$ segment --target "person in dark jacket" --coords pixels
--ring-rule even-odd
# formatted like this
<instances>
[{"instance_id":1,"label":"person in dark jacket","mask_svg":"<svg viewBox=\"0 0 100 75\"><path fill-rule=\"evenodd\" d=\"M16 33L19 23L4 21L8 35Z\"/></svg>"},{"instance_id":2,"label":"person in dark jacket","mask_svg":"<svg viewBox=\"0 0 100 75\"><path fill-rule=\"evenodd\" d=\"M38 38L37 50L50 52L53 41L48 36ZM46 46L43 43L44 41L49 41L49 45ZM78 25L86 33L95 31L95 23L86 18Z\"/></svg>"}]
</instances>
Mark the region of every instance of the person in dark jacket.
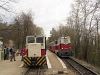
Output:
<instances>
[{"instance_id":1,"label":"person in dark jacket","mask_svg":"<svg viewBox=\"0 0 100 75\"><path fill-rule=\"evenodd\" d=\"M9 48L6 48L7 60L9 59Z\"/></svg>"},{"instance_id":2,"label":"person in dark jacket","mask_svg":"<svg viewBox=\"0 0 100 75\"><path fill-rule=\"evenodd\" d=\"M8 47L7 49L5 45L4 52L4 60L8 60L9 58L9 52Z\"/></svg>"},{"instance_id":3,"label":"person in dark jacket","mask_svg":"<svg viewBox=\"0 0 100 75\"><path fill-rule=\"evenodd\" d=\"M6 51L6 45L4 48L4 59L5 61L7 56Z\"/></svg>"},{"instance_id":4,"label":"person in dark jacket","mask_svg":"<svg viewBox=\"0 0 100 75\"><path fill-rule=\"evenodd\" d=\"M10 60L11 62L14 58L14 61L16 61L15 58L15 52L13 48L10 48Z\"/></svg>"}]
</instances>

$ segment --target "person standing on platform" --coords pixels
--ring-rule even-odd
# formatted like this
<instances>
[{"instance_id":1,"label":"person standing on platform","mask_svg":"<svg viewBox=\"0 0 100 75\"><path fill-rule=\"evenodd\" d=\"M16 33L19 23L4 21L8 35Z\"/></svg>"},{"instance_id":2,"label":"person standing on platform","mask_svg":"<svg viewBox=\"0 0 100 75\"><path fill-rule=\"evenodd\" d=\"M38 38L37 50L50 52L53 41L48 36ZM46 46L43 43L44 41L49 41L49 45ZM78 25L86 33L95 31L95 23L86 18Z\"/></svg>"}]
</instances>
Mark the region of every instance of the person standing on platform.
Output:
<instances>
[{"instance_id":1,"label":"person standing on platform","mask_svg":"<svg viewBox=\"0 0 100 75\"><path fill-rule=\"evenodd\" d=\"M10 60L11 62L14 58L14 61L16 61L15 58L15 52L13 48L10 48Z\"/></svg>"},{"instance_id":2,"label":"person standing on platform","mask_svg":"<svg viewBox=\"0 0 100 75\"><path fill-rule=\"evenodd\" d=\"M6 60L7 56L6 49L6 45L4 48L4 60Z\"/></svg>"},{"instance_id":3,"label":"person standing on platform","mask_svg":"<svg viewBox=\"0 0 100 75\"><path fill-rule=\"evenodd\" d=\"M7 49L5 45L4 52L4 60L8 60L9 58L9 50L8 47Z\"/></svg>"},{"instance_id":4,"label":"person standing on platform","mask_svg":"<svg viewBox=\"0 0 100 75\"><path fill-rule=\"evenodd\" d=\"M8 61L9 57L9 48L6 48L6 52L7 56L6 58Z\"/></svg>"}]
</instances>

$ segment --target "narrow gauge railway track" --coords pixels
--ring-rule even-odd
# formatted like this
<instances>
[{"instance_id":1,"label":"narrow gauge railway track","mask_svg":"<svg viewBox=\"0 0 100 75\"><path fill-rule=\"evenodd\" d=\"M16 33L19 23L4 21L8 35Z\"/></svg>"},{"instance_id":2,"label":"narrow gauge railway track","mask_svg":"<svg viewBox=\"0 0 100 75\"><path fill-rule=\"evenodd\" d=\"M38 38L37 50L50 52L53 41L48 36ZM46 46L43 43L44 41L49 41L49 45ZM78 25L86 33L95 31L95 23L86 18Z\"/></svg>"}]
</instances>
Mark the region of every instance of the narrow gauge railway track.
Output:
<instances>
[{"instance_id":1,"label":"narrow gauge railway track","mask_svg":"<svg viewBox=\"0 0 100 75\"><path fill-rule=\"evenodd\" d=\"M80 75L99 75L95 73L84 66L79 63L73 59L71 58L66 58L68 59L65 58L63 59L61 59L65 62L66 64L66 62L74 68L79 74Z\"/></svg>"},{"instance_id":2,"label":"narrow gauge railway track","mask_svg":"<svg viewBox=\"0 0 100 75\"><path fill-rule=\"evenodd\" d=\"M24 75L45 75L44 72L45 72L44 69L38 68L28 68L26 72L25 71Z\"/></svg>"}]
</instances>

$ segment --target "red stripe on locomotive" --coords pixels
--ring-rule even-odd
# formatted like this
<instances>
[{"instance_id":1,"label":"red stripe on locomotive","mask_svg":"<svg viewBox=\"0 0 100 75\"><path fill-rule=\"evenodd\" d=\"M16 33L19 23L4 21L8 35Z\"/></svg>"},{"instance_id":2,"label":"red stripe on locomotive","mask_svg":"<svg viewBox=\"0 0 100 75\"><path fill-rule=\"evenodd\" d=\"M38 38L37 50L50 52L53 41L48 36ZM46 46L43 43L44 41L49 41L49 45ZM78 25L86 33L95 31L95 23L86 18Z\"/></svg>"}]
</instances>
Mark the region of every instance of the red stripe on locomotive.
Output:
<instances>
[{"instance_id":1,"label":"red stripe on locomotive","mask_svg":"<svg viewBox=\"0 0 100 75\"><path fill-rule=\"evenodd\" d=\"M28 56L28 49L24 48L21 50L21 55L24 56ZM41 56L45 56L46 54L46 50L45 49L41 49Z\"/></svg>"},{"instance_id":2,"label":"red stripe on locomotive","mask_svg":"<svg viewBox=\"0 0 100 75\"><path fill-rule=\"evenodd\" d=\"M45 49L41 49L41 56L45 56L46 54L46 50Z\"/></svg>"},{"instance_id":3,"label":"red stripe on locomotive","mask_svg":"<svg viewBox=\"0 0 100 75\"><path fill-rule=\"evenodd\" d=\"M67 50L72 48L71 45L72 44L61 44L57 45L57 47L58 51L60 49L61 50L66 49Z\"/></svg>"}]
</instances>

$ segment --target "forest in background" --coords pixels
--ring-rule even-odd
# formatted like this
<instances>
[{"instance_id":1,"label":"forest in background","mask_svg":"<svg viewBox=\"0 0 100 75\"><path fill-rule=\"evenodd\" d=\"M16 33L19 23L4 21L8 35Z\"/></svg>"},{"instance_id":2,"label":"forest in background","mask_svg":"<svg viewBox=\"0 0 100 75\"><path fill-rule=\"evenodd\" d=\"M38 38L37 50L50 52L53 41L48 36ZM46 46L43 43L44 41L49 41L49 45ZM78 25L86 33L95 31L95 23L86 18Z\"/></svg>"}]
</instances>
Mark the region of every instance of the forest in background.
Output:
<instances>
[{"instance_id":1,"label":"forest in background","mask_svg":"<svg viewBox=\"0 0 100 75\"><path fill-rule=\"evenodd\" d=\"M18 16L17 16L12 24L2 23L0 23L0 36L3 37L4 40L3 41L5 45L8 45L9 41L9 40L13 40L16 48L19 49L25 47L25 42L26 44L25 39L26 41L26 36L33 35L40 35L44 34L43 29L40 27L34 24L33 21L31 13L26 13L28 14L24 13L22 13Z\"/></svg>"},{"instance_id":2,"label":"forest in background","mask_svg":"<svg viewBox=\"0 0 100 75\"><path fill-rule=\"evenodd\" d=\"M71 41L73 48L74 56L79 59L85 60L85 61L94 65L95 66L99 66L100 68L100 1L98 0L75 0L72 5L72 12L71 10L69 17L68 15L66 25L61 24L58 28L56 27L57 28L52 28L51 33L50 31L51 35L49 38L47 43L49 44L51 42L57 40L57 38L61 37L62 36L69 36L71 37Z\"/></svg>"},{"instance_id":3,"label":"forest in background","mask_svg":"<svg viewBox=\"0 0 100 75\"><path fill-rule=\"evenodd\" d=\"M26 36L31 35L39 35L44 34L44 33L43 29L35 24L34 23L34 17L32 16L32 12L24 13L24 12L17 14L16 14L12 8L13 6L13 4L15 4L19 2L19 0L0 0L0 37L3 38L4 45L8 46L9 42L9 40L12 40L14 42L16 50L17 49L19 49L25 47L25 44ZM4 21L8 13L9 14L15 15L15 17L13 19L12 23L10 24Z\"/></svg>"}]
</instances>

